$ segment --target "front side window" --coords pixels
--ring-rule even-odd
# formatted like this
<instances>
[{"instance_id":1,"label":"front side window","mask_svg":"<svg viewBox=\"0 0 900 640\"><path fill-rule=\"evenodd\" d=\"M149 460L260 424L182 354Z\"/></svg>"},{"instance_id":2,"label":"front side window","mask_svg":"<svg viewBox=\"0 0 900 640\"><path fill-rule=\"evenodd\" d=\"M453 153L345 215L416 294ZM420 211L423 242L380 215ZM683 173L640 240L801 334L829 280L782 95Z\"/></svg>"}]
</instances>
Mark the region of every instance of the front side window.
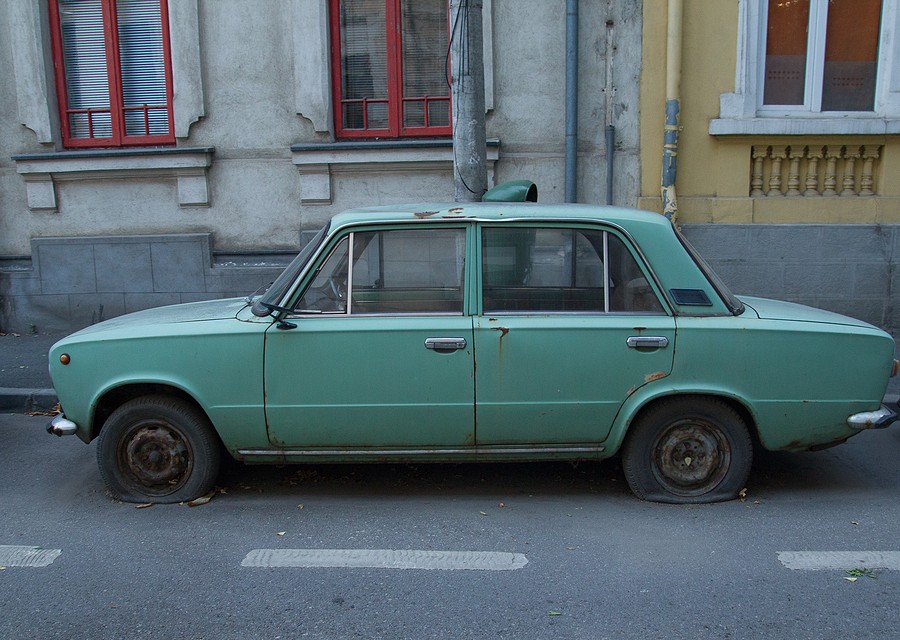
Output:
<instances>
[{"instance_id":1,"label":"front side window","mask_svg":"<svg viewBox=\"0 0 900 640\"><path fill-rule=\"evenodd\" d=\"M446 65L449 33L447 0L331 0L332 58L336 132L339 138L360 138L450 135L450 92Z\"/></svg>"},{"instance_id":2,"label":"front side window","mask_svg":"<svg viewBox=\"0 0 900 640\"><path fill-rule=\"evenodd\" d=\"M594 229L518 227L512 228L483 228L482 237L482 305L484 313L639 312L663 313L663 308L638 264L620 238L608 232Z\"/></svg>"},{"instance_id":3,"label":"front side window","mask_svg":"<svg viewBox=\"0 0 900 640\"><path fill-rule=\"evenodd\" d=\"M166 0L50 0L50 16L52 29L63 142L66 147L124 146L174 144L171 79L171 60L168 33L168 14Z\"/></svg>"},{"instance_id":4,"label":"front side window","mask_svg":"<svg viewBox=\"0 0 900 640\"><path fill-rule=\"evenodd\" d=\"M763 75L762 110L821 112L849 112L874 111L879 53L879 37L881 29L882 0L769 0L766 13Z\"/></svg>"},{"instance_id":5,"label":"front side window","mask_svg":"<svg viewBox=\"0 0 900 640\"><path fill-rule=\"evenodd\" d=\"M466 232L464 228L409 229L357 232L351 233L339 242L319 269L294 309L298 313L316 313L347 315L386 314L462 314L463 308Z\"/></svg>"}]
</instances>

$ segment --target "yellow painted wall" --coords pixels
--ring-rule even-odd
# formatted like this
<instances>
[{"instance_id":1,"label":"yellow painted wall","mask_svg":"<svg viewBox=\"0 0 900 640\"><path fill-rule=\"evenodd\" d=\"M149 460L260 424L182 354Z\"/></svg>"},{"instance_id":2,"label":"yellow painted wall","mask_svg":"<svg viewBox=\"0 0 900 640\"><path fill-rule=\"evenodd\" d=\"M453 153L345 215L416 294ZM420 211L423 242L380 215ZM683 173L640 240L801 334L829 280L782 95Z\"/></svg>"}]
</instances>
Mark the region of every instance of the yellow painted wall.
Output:
<instances>
[{"instance_id":1,"label":"yellow painted wall","mask_svg":"<svg viewBox=\"0 0 900 640\"><path fill-rule=\"evenodd\" d=\"M764 136L710 136L709 121L719 116L719 94L734 92L738 29L738 0L684 0L680 132L676 189L679 209L678 220L683 223L721 222L726 223L900 223L900 180L891 179L900 169L900 136L822 136L799 137ZM781 197L750 197L753 146L792 145L874 145L882 147L874 168L875 196ZM663 134L665 115L667 0L643 0L643 66L641 76L641 194L638 204L641 208L662 212L660 193ZM860 160L855 168L858 177L862 164Z\"/></svg>"}]
</instances>

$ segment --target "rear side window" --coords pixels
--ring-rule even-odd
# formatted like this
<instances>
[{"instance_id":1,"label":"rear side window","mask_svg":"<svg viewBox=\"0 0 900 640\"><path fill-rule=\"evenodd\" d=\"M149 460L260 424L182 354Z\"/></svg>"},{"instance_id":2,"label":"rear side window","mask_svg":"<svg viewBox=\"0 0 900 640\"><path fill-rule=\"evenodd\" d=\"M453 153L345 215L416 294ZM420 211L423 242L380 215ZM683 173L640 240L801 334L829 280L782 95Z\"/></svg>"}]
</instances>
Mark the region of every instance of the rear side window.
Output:
<instances>
[{"instance_id":1,"label":"rear side window","mask_svg":"<svg viewBox=\"0 0 900 640\"><path fill-rule=\"evenodd\" d=\"M553 313L557 312L606 313L610 312L643 313L664 313L663 309L640 267L622 241L615 234L595 229L552 227L487 227L482 229L482 308L484 313Z\"/></svg>"}]
</instances>

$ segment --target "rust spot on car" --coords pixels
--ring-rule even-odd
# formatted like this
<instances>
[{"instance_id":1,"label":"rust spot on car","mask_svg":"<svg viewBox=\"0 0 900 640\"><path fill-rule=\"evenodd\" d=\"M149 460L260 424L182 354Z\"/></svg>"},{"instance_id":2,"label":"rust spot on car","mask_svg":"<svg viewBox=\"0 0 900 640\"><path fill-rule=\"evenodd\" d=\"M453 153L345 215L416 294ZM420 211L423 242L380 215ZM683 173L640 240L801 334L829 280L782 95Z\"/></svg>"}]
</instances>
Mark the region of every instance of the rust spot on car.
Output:
<instances>
[{"instance_id":1,"label":"rust spot on car","mask_svg":"<svg viewBox=\"0 0 900 640\"><path fill-rule=\"evenodd\" d=\"M461 207L455 207L449 209L448 212L449 215L459 215L463 213L465 208Z\"/></svg>"},{"instance_id":2,"label":"rust spot on car","mask_svg":"<svg viewBox=\"0 0 900 640\"><path fill-rule=\"evenodd\" d=\"M630 397L637 389L637 386L632 386L626 393L626 397Z\"/></svg>"},{"instance_id":3,"label":"rust spot on car","mask_svg":"<svg viewBox=\"0 0 900 640\"><path fill-rule=\"evenodd\" d=\"M496 318L488 318L488 321L491 322L496 322L499 320Z\"/></svg>"},{"instance_id":4,"label":"rust spot on car","mask_svg":"<svg viewBox=\"0 0 900 640\"><path fill-rule=\"evenodd\" d=\"M663 371L659 371L648 375L645 378L645 382L649 383L666 377L669 375L668 373Z\"/></svg>"},{"instance_id":5,"label":"rust spot on car","mask_svg":"<svg viewBox=\"0 0 900 640\"><path fill-rule=\"evenodd\" d=\"M491 330L499 331L501 335L500 335L498 347L498 354L502 360L503 348L503 338L509 333L509 329L505 327L491 327Z\"/></svg>"},{"instance_id":6,"label":"rust spot on car","mask_svg":"<svg viewBox=\"0 0 900 640\"><path fill-rule=\"evenodd\" d=\"M421 212L416 212L414 213L415 217L422 219L430 217L438 214L440 212L436 211L423 211Z\"/></svg>"}]
</instances>

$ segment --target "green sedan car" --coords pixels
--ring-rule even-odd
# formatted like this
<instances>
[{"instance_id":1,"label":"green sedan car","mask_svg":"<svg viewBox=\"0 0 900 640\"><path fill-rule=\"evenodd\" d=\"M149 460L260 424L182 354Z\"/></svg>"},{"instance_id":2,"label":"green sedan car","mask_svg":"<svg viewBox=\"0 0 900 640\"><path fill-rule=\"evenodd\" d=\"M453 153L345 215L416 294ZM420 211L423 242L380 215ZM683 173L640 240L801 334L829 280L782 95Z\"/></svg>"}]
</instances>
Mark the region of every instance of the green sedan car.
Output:
<instances>
[{"instance_id":1,"label":"green sedan car","mask_svg":"<svg viewBox=\"0 0 900 640\"><path fill-rule=\"evenodd\" d=\"M889 378L898 372L890 335L859 320L795 304L733 295L664 216L619 208L508 202L468 204L425 204L357 209L335 216L262 295L165 307L126 315L86 328L58 342L50 351L51 372L63 412L47 427L51 433L95 440L100 472L114 495L129 502L180 502L212 490L223 454L243 461L281 463L596 460L620 455L628 484L640 499L694 504L735 498L747 484L754 448L797 451L833 446L864 430L891 425L897 414L881 404Z\"/></svg>"}]
</instances>

